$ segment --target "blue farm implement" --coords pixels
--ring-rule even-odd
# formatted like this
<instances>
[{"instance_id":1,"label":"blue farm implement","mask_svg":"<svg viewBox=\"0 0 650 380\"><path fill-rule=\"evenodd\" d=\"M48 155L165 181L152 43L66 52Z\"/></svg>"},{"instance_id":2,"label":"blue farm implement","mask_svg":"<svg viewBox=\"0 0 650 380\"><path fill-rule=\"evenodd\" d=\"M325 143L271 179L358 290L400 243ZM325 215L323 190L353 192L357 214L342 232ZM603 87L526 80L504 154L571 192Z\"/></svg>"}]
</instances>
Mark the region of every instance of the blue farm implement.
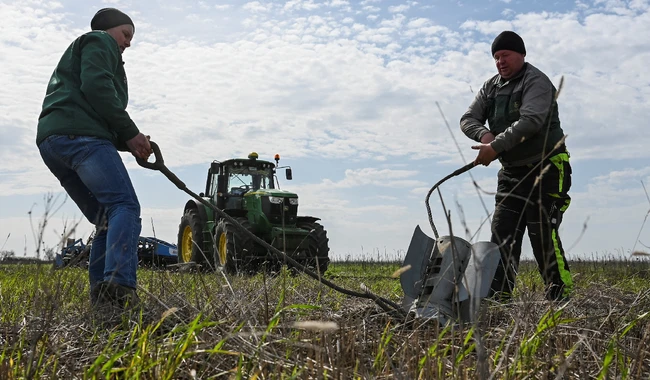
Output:
<instances>
[{"instance_id":1,"label":"blue farm implement","mask_svg":"<svg viewBox=\"0 0 650 380\"><path fill-rule=\"evenodd\" d=\"M164 241L153 237L145 237L139 236L137 252L140 265L161 265L174 264L178 262L177 249L176 245ZM55 258L54 266L57 268L62 268L70 266L74 266L87 267L93 238L92 240L92 235L85 244L82 239L68 239L67 244Z\"/></svg>"}]
</instances>

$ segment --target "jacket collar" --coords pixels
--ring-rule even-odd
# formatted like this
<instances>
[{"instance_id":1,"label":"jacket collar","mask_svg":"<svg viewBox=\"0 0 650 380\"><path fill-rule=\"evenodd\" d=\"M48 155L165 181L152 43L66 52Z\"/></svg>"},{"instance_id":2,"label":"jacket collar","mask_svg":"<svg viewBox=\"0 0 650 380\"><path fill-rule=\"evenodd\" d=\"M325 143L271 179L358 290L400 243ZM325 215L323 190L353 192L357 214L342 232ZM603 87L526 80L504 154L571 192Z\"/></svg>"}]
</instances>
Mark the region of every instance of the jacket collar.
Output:
<instances>
[{"instance_id":1,"label":"jacket collar","mask_svg":"<svg viewBox=\"0 0 650 380\"><path fill-rule=\"evenodd\" d=\"M505 86L512 81L518 80L520 78L524 75L528 67L528 62L525 62L520 71L515 75L511 78L507 80L505 80L500 76L502 75L497 75L494 82L498 87L502 87Z\"/></svg>"}]
</instances>

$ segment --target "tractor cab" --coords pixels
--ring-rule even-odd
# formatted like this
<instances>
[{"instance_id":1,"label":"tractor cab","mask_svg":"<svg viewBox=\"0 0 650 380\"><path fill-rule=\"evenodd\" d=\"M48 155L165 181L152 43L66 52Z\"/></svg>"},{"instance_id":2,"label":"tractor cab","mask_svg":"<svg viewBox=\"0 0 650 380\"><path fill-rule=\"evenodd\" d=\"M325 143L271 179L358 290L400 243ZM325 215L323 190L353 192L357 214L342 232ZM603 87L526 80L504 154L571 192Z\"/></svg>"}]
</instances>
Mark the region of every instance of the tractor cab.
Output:
<instances>
[{"instance_id":1,"label":"tractor cab","mask_svg":"<svg viewBox=\"0 0 650 380\"><path fill-rule=\"evenodd\" d=\"M209 171L206 186L206 196L213 199L219 209L234 210L239 210L244 208L244 196L249 193L274 189L274 179L275 165L269 161L257 160L258 154L254 152L248 155L248 159L232 159L222 162L213 162Z\"/></svg>"}]
</instances>

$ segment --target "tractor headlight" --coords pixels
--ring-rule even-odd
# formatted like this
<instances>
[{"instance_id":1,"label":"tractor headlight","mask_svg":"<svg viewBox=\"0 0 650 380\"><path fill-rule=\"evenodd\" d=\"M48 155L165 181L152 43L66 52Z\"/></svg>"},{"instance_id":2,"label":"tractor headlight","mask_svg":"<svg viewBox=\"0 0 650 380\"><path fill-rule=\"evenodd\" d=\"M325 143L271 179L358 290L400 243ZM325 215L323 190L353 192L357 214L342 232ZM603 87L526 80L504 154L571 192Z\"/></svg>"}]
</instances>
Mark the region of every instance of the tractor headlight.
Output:
<instances>
[{"instance_id":1,"label":"tractor headlight","mask_svg":"<svg viewBox=\"0 0 650 380\"><path fill-rule=\"evenodd\" d=\"M270 203L277 204L282 204L283 202L283 197L270 196L268 197L270 202Z\"/></svg>"},{"instance_id":2,"label":"tractor headlight","mask_svg":"<svg viewBox=\"0 0 650 380\"><path fill-rule=\"evenodd\" d=\"M292 205L297 206L299 204L298 199L299 198L289 198L289 204Z\"/></svg>"}]
</instances>

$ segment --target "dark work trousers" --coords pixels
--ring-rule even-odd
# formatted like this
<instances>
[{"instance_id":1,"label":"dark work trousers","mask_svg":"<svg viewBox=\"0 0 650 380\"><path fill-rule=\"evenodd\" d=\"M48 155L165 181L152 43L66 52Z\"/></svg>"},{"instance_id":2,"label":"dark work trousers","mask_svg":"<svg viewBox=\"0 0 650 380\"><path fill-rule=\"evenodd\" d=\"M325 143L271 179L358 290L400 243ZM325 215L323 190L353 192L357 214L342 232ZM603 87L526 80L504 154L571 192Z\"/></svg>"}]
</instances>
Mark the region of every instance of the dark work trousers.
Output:
<instances>
[{"instance_id":1,"label":"dark work trousers","mask_svg":"<svg viewBox=\"0 0 650 380\"><path fill-rule=\"evenodd\" d=\"M499 245L502 259L492 283L491 290L492 295L509 296L513 291L521 253L523 234L527 230L537 264L546 287L546 297L550 300L562 300L567 298L573 286L569 268L558 232L564 211L568 208L570 201L568 194L571 184L571 170L568 153L560 153L551 157L536 167L532 165L517 167L503 167L498 174L498 185L495 210L492 223L492 242Z\"/></svg>"}]
</instances>

